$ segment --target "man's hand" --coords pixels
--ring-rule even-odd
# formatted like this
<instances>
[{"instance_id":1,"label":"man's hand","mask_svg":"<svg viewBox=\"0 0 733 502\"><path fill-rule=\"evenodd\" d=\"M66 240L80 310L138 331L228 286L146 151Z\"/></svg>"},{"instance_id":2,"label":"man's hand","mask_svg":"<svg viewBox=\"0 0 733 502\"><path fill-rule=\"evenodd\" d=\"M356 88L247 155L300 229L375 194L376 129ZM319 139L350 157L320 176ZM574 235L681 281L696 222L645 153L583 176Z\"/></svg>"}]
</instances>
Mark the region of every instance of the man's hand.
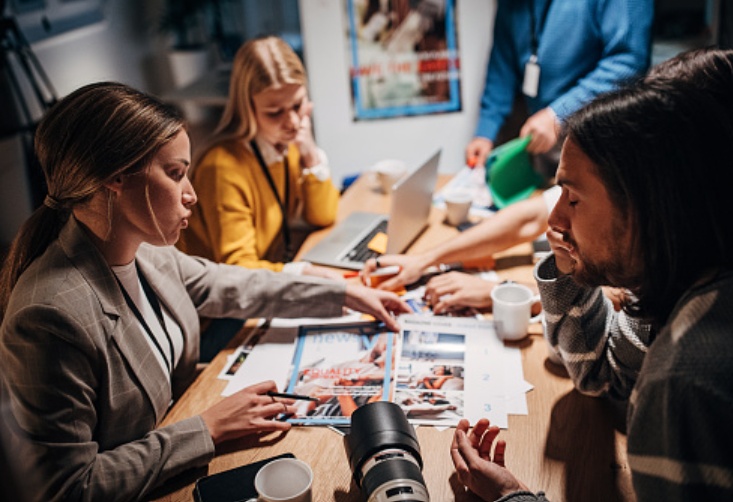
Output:
<instances>
[{"instance_id":1,"label":"man's hand","mask_svg":"<svg viewBox=\"0 0 733 502\"><path fill-rule=\"evenodd\" d=\"M493 149L494 145L493 141L482 137L474 137L466 148L466 164L473 166L485 166L486 160L489 154Z\"/></svg>"},{"instance_id":2,"label":"man's hand","mask_svg":"<svg viewBox=\"0 0 733 502\"><path fill-rule=\"evenodd\" d=\"M469 422L463 418L458 424L451 447L451 455L460 482L485 501L493 501L517 491L528 490L526 486L518 480L505 468L504 459L506 444L503 440L498 441L494 450L493 459L491 453L492 446L499 433L499 428L495 426L491 428L488 419L480 419L469 434Z\"/></svg>"},{"instance_id":3,"label":"man's hand","mask_svg":"<svg viewBox=\"0 0 733 502\"><path fill-rule=\"evenodd\" d=\"M412 312L408 305L398 297L395 293L391 292L374 289L359 285L349 284L346 289L346 299L345 303L348 308L371 315L383 322L390 331L398 332L400 328L399 325L390 314L391 313L398 315Z\"/></svg>"},{"instance_id":4,"label":"man's hand","mask_svg":"<svg viewBox=\"0 0 733 502\"><path fill-rule=\"evenodd\" d=\"M431 279L426 286L425 297L432 306L434 314L439 314L456 308L473 307L482 309L492 307L491 292L496 283L467 274L458 272L451 272L446 274L439 275Z\"/></svg>"},{"instance_id":5,"label":"man's hand","mask_svg":"<svg viewBox=\"0 0 733 502\"><path fill-rule=\"evenodd\" d=\"M572 249L572 245L565 241L562 233L550 228L547 232L547 238L550 245L551 249L554 254L557 268L560 275L568 275L574 272L576 265L576 260L571 256L569 251Z\"/></svg>"},{"instance_id":6,"label":"man's hand","mask_svg":"<svg viewBox=\"0 0 733 502\"><path fill-rule=\"evenodd\" d=\"M379 264L381 267L394 266L400 266L402 270L396 275L386 280L378 285L378 289L393 291L397 290L404 286L418 281L430 264L421 256L393 255L385 255L379 257ZM371 274L377 270L377 263L375 259L368 259L360 273L363 282Z\"/></svg>"},{"instance_id":7,"label":"man's hand","mask_svg":"<svg viewBox=\"0 0 733 502\"><path fill-rule=\"evenodd\" d=\"M544 153L552 149L559 139L560 131L560 126L556 119L556 115L552 109L548 107L537 112L526 120L520 131L520 137L532 136L527 148L528 152L534 154Z\"/></svg>"}]
</instances>

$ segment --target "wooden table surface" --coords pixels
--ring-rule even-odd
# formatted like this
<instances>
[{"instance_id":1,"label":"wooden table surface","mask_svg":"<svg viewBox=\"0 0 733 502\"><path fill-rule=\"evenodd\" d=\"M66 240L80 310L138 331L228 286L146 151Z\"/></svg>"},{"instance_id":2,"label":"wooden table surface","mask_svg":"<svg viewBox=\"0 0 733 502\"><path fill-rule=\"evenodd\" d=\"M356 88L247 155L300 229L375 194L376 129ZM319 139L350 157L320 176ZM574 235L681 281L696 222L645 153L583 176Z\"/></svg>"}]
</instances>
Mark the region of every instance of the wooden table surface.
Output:
<instances>
[{"instance_id":1,"label":"wooden table surface","mask_svg":"<svg viewBox=\"0 0 733 502\"><path fill-rule=\"evenodd\" d=\"M535 387L527 395L529 414L525 416L509 416L508 428L499 435L507 441L506 466L534 491L544 490L552 502L621 501L634 500L629 469L626 458L626 437L622 432L626 410L610 401L583 396L574 390L572 382L564 371L547 360L547 349L539 325L533 325L527 338L515 344L521 348L525 379ZM219 472L287 452L307 462L314 470L313 501L364 501L359 488L353 483L343 443L343 437L327 428L313 427L297 427L287 433L244 438L218 449L216 457L206 469L184 474L169 482L155 493L153 500L168 501L192 501L194 481L204 475ZM469 492L458 482L449 452L454 429L439 431L432 427L419 427L417 431L424 462L423 472L432 502L481 500ZM247 335L250 328L245 328L232 343L213 360L171 410L162 425L169 424L197 414L219 401L226 382L217 378L228 357ZM366 176L361 176L341 199L338 221L354 210L389 212L389 198L378 191L376 184ZM497 271L502 278L532 282L532 254L530 244L524 244L497 255ZM457 230L443 223L444 212L433 207L429 226L410 248L410 253L418 253L457 234ZM311 235L301 250L301 254L326 234L327 228ZM448 180L442 175L439 186Z\"/></svg>"}]
</instances>

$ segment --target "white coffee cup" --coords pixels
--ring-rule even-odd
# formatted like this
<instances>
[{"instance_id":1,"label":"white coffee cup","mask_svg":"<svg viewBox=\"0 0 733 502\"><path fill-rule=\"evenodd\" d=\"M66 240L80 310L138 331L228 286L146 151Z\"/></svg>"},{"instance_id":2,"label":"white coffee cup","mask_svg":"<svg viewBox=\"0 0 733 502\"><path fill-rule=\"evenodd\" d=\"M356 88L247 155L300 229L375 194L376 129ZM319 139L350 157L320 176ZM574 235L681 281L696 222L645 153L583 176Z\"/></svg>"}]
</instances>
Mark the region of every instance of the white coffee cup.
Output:
<instances>
[{"instance_id":1,"label":"white coffee cup","mask_svg":"<svg viewBox=\"0 0 733 502\"><path fill-rule=\"evenodd\" d=\"M375 164L372 169L383 193L387 194L391 193L393 186L406 174L407 170L406 164L402 161L391 159L385 159Z\"/></svg>"},{"instance_id":2,"label":"white coffee cup","mask_svg":"<svg viewBox=\"0 0 733 502\"><path fill-rule=\"evenodd\" d=\"M312 492L313 472L308 464L298 459L292 458L283 458L268 463L260 469L255 477L254 485L259 497L255 499L251 499L246 502L312 502Z\"/></svg>"},{"instance_id":3,"label":"white coffee cup","mask_svg":"<svg viewBox=\"0 0 733 502\"><path fill-rule=\"evenodd\" d=\"M467 220L473 199L472 194L466 190L455 189L447 191L442 195L446 205L446 214L449 225L457 226Z\"/></svg>"},{"instance_id":4,"label":"white coffee cup","mask_svg":"<svg viewBox=\"0 0 733 502\"><path fill-rule=\"evenodd\" d=\"M529 287L514 283L504 283L496 286L492 291L491 295L493 303L493 317L496 324L497 333L502 340L513 341L522 339L527 335L529 323L540 322L542 314L532 317L531 312L532 305L540 300L539 295L534 295Z\"/></svg>"}]
</instances>

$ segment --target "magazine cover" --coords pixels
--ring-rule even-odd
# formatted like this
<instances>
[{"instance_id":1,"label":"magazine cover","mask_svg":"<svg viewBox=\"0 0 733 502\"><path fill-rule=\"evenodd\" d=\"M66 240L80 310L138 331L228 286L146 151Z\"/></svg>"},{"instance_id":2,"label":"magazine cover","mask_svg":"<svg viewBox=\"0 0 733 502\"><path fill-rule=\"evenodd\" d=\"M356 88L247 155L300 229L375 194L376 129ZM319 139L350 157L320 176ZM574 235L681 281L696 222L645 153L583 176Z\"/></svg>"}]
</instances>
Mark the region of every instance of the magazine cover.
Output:
<instances>
[{"instance_id":1,"label":"magazine cover","mask_svg":"<svg viewBox=\"0 0 733 502\"><path fill-rule=\"evenodd\" d=\"M416 424L455 425L464 415L464 397L466 338L464 334L449 333L430 329L426 330L405 329L399 360L397 375L397 386L394 402L401 406L412 423Z\"/></svg>"},{"instance_id":2,"label":"magazine cover","mask_svg":"<svg viewBox=\"0 0 733 502\"><path fill-rule=\"evenodd\" d=\"M385 330L381 325L371 323L346 326L306 326L301 328L297 338L287 392L317 398L319 402L296 401L297 413L288 421L306 425L349 425L352 412L364 404L376 401L392 399L393 380L399 335Z\"/></svg>"}]
</instances>

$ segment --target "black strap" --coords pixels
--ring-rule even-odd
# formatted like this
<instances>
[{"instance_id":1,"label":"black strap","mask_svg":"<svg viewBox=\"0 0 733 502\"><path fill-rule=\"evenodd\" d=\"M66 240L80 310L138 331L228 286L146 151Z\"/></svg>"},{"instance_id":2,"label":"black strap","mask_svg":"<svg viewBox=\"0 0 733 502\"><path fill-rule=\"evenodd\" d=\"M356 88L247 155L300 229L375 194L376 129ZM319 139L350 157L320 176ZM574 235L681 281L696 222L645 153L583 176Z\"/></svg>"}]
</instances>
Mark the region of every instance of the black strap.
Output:
<instances>
[{"instance_id":1,"label":"black strap","mask_svg":"<svg viewBox=\"0 0 733 502\"><path fill-rule=\"evenodd\" d=\"M539 37L542 33L552 0L547 0L541 17L539 27L536 23L536 17L535 10L536 0L529 0L530 5L531 41L531 55L537 56L538 53Z\"/></svg>"},{"instance_id":2,"label":"black strap","mask_svg":"<svg viewBox=\"0 0 733 502\"><path fill-rule=\"evenodd\" d=\"M137 273L146 296L152 307L166 336L169 346L171 356L169 360L160 344L143 316L119 279L115 274L117 280L127 304L143 327L164 361L169 374L172 374L172 366L175 356L173 343L164 320L161 306L157 297L142 273L136 262L136 267Z\"/></svg>"},{"instance_id":3,"label":"black strap","mask_svg":"<svg viewBox=\"0 0 733 502\"><path fill-rule=\"evenodd\" d=\"M282 225L283 239L285 247L285 262L291 262L295 254L293 249L289 225L287 205L289 201L289 167L287 153L283 158L284 166L284 175L285 197L284 203L280 197L271 174L258 146L253 139L250 143L252 149L269 184L281 210L282 218Z\"/></svg>"}]
</instances>

